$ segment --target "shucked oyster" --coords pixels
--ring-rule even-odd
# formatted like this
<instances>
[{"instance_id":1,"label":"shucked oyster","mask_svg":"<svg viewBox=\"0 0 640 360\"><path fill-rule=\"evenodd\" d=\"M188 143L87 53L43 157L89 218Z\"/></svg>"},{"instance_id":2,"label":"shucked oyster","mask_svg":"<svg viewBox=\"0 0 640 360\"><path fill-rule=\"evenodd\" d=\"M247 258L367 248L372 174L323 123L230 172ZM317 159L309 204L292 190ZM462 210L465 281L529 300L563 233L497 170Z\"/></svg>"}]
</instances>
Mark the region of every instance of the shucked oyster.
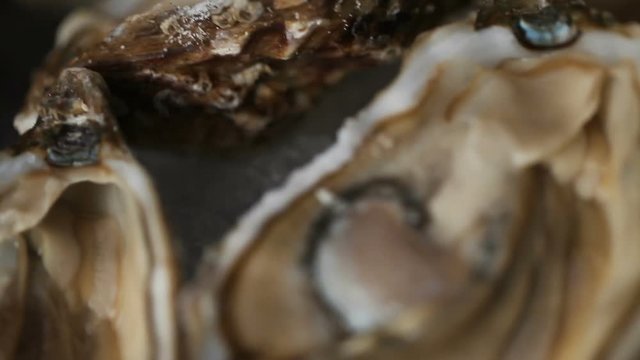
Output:
<instances>
[{"instance_id":1,"label":"shucked oyster","mask_svg":"<svg viewBox=\"0 0 640 360\"><path fill-rule=\"evenodd\" d=\"M13 151L0 153L0 339L0 359L23 358L88 359L173 359L176 353L176 325L174 316L175 276L173 257L158 202L146 174L135 162L122 142L109 107L107 89L100 76L86 69L70 68L63 71L56 83L45 95L39 107L38 121Z\"/></svg>"},{"instance_id":2,"label":"shucked oyster","mask_svg":"<svg viewBox=\"0 0 640 360\"><path fill-rule=\"evenodd\" d=\"M575 3L527 7L504 13L499 1L476 26L467 21L447 26L418 38L397 79L341 130L336 144L305 167L295 172L283 187L267 194L240 222L203 267L199 285L184 297L184 306L193 352L205 358L222 355L241 358L294 358L305 356L325 358L444 359L634 359L640 356L638 293L640 286L640 121L640 46L638 25L607 25L607 17Z\"/></svg>"}]
</instances>

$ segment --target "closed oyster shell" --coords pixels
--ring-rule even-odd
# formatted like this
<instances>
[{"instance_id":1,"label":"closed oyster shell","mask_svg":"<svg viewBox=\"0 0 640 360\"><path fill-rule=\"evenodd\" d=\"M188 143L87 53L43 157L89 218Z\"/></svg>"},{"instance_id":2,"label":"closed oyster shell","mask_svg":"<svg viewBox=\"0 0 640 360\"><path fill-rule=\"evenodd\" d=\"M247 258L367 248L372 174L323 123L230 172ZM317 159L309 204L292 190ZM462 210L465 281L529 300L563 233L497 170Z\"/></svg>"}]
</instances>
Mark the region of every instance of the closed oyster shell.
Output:
<instances>
[{"instance_id":1,"label":"closed oyster shell","mask_svg":"<svg viewBox=\"0 0 640 360\"><path fill-rule=\"evenodd\" d=\"M282 188L270 192L244 217L204 265L198 286L185 296L187 324L195 354L207 354L222 343L228 356L279 358L301 357L387 359L408 358L469 359L517 358L536 359L635 358L640 355L637 337L638 290L640 283L638 228L640 211L640 123L638 26L585 27L577 41L553 51L532 51L518 42L511 28L496 26L478 30L464 21L422 36L409 54L397 79L340 131L337 143L307 166L295 172Z\"/></svg>"},{"instance_id":2,"label":"closed oyster shell","mask_svg":"<svg viewBox=\"0 0 640 360\"><path fill-rule=\"evenodd\" d=\"M19 145L0 154L0 318L3 324L0 331L0 358L113 359L173 359L177 353L174 302L176 286L174 261L161 210L151 182L123 144L108 105L108 91L100 76L86 69L70 68L63 71L58 80L42 100L36 125L23 136Z\"/></svg>"},{"instance_id":3,"label":"closed oyster shell","mask_svg":"<svg viewBox=\"0 0 640 360\"><path fill-rule=\"evenodd\" d=\"M301 2L190 0L181 2L167 1L161 2L123 20L95 12L74 14L61 28L58 45L35 82L24 110L16 119L16 127L23 133L33 124L33 109L44 90L56 79L59 71L69 66L86 67L101 74L121 101L119 116L121 126L130 142L164 147L201 145L205 147L220 145L235 145L262 133L272 121L306 110L321 91L355 69L393 60L423 30L434 26L453 10L461 8L469 2L431 0L427 2L408 0L386 2L372 1L367 2L310 0Z\"/></svg>"}]
</instances>

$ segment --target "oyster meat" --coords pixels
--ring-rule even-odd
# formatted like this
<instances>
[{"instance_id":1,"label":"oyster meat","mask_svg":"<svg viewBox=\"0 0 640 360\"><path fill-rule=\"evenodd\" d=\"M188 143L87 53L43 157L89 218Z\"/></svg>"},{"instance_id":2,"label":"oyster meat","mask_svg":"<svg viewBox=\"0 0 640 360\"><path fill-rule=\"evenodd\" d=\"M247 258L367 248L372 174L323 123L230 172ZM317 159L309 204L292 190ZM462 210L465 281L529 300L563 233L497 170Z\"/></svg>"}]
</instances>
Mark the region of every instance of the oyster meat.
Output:
<instances>
[{"instance_id":1,"label":"oyster meat","mask_svg":"<svg viewBox=\"0 0 640 360\"><path fill-rule=\"evenodd\" d=\"M640 267L635 259L640 255L640 190L639 25L611 25L606 16L575 4L560 3L543 8L526 8L497 17L500 7L488 9L495 25L462 21L419 37L396 80L340 131L337 143L305 167L295 172L282 187L269 193L245 215L205 263L199 279L200 291L192 290L185 299L195 353L210 355L210 344L225 344L227 355L243 358L292 358L299 357L385 359L484 359L507 358L530 359L636 359L638 355ZM517 32L525 24L527 32Z\"/></svg>"}]
</instances>

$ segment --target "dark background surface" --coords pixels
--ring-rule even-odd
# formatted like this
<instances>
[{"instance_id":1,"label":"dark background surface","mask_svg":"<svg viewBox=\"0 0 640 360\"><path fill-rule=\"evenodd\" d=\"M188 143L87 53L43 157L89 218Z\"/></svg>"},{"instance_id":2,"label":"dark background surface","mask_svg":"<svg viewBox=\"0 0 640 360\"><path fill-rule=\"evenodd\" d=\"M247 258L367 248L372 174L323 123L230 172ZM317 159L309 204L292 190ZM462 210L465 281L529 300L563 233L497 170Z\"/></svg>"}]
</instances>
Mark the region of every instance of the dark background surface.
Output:
<instances>
[{"instance_id":1,"label":"dark background surface","mask_svg":"<svg viewBox=\"0 0 640 360\"><path fill-rule=\"evenodd\" d=\"M5 145L15 138L15 133L10 125L13 117L20 107L29 85L31 71L39 65L52 45L57 25L65 15L66 11L59 9L38 9L22 6L11 0L0 0L0 145Z\"/></svg>"},{"instance_id":2,"label":"dark background surface","mask_svg":"<svg viewBox=\"0 0 640 360\"><path fill-rule=\"evenodd\" d=\"M314 155L331 144L336 130L345 118L354 114L366 104L376 92L390 80L398 69L394 65L355 74L321 98L317 107L276 139L264 140L247 150L233 153L180 153L158 148L134 148L134 153L154 178L187 275L191 274L204 246L214 242L233 226L239 216L267 190L281 183L292 169L306 162ZM57 25L68 10L52 7L22 6L11 0L0 0L0 149L15 141L16 135L11 126L12 119L20 108L29 85L31 72L41 63L52 45ZM591 3L600 3L615 11L618 16L626 20L640 18L640 3L634 0L599 0Z\"/></svg>"}]
</instances>

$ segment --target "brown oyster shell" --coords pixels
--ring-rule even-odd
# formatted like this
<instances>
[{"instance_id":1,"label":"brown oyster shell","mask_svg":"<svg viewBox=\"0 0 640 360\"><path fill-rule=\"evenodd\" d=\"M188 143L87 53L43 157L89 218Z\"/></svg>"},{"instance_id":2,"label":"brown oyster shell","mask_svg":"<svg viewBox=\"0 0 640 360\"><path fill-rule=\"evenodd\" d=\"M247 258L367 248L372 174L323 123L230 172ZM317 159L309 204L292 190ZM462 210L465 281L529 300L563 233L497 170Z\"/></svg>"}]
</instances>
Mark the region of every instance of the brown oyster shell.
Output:
<instances>
[{"instance_id":1,"label":"brown oyster shell","mask_svg":"<svg viewBox=\"0 0 640 360\"><path fill-rule=\"evenodd\" d=\"M36 125L23 136L20 144L12 151L0 152L0 318L2 322L0 333L0 358L111 359L174 359L177 353L175 313L176 271L170 243L160 207L151 182L123 144L109 106L106 85L99 75L86 69L70 68L62 72L57 82L42 99Z\"/></svg>"}]
</instances>

